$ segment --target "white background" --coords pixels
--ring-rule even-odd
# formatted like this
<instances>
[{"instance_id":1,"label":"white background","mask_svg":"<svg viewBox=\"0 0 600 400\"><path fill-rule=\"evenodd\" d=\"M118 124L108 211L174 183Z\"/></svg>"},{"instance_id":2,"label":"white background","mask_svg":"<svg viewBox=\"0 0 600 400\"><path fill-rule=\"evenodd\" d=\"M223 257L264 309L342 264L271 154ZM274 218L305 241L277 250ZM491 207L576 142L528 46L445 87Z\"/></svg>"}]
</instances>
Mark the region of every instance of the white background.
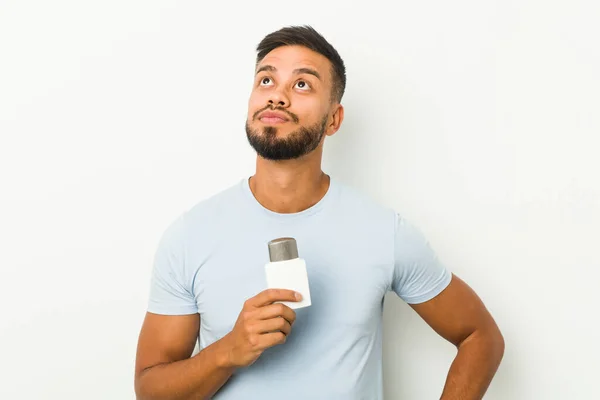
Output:
<instances>
[{"instance_id":1,"label":"white background","mask_svg":"<svg viewBox=\"0 0 600 400\"><path fill-rule=\"evenodd\" d=\"M262 2L136 1L1 1L0 6L0 399L133 399L133 369L137 337L145 310L152 257L163 229L182 211L254 172L254 154L246 141L243 127L252 80L255 46L265 34L289 24L311 24L336 46L347 64L346 118L340 131L326 142L324 170L394 208L421 227L448 266L478 292L501 326L507 345L504 361L485 399L599 399L600 345L598 340L600 245L600 101L599 2L587 1L369 1L357 6L340 1ZM385 308L385 391L387 399L438 399L455 349L430 330L400 299L390 295Z\"/></svg>"}]
</instances>

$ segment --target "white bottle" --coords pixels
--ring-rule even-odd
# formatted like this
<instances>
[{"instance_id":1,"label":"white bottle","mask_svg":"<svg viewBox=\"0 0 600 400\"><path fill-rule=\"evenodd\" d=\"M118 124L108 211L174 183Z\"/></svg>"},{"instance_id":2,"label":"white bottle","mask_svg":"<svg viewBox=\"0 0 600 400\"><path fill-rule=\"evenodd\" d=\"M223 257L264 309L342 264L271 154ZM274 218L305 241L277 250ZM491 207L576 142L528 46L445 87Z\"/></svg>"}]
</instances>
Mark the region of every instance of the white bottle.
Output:
<instances>
[{"instance_id":1,"label":"white bottle","mask_svg":"<svg viewBox=\"0 0 600 400\"><path fill-rule=\"evenodd\" d=\"M290 302L284 301L280 302L294 309L303 308L311 305L311 302L308 278L305 261L298 256L297 242L294 238L285 237L272 240L268 244L270 262L265 266L267 285L268 288L285 289L294 290L302 295L302 300L298 302Z\"/></svg>"}]
</instances>

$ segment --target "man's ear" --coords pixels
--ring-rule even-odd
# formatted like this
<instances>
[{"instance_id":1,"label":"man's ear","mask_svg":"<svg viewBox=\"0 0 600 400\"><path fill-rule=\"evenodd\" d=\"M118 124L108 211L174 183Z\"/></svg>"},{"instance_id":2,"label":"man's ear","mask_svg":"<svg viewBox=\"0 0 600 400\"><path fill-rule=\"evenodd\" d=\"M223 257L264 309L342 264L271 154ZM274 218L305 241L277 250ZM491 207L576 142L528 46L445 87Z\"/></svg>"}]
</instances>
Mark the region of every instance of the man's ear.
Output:
<instances>
[{"instance_id":1,"label":"man's ear","mask_svg":"<svg viewBox=\"0 0 600 400\"><path fill-rule=\"evenodd\" d=\"M328 120L328 125L325 132L326 136L331 136L336 133L339 129L343 121L344 117L344 109L341 104L337 104L333 113Z\"/></svg>"}]
</instances>

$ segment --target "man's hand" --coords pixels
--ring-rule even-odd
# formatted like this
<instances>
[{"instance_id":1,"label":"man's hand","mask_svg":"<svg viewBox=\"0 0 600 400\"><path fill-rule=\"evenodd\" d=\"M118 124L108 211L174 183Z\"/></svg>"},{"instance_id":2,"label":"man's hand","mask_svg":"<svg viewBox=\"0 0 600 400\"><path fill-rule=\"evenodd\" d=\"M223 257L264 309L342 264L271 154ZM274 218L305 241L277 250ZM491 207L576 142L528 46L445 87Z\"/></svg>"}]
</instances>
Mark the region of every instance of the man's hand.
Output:
<instances>
[{"instance_id":1,"label":"man's hand","mask_svg":"<svg viewBox=\"0 0 600 400\"><path fill-rule=\"evenodd\" d=\"M220 340L223 348L227 350L229 366L236 368L248 366L255 362L266 349L285 342L287 337L296 318L296 312L284 304L274 302L283 301L301 301L301 295L291 290L277 289L267 289L246 301L232 331Z\"/></svg>"}]
</instances>

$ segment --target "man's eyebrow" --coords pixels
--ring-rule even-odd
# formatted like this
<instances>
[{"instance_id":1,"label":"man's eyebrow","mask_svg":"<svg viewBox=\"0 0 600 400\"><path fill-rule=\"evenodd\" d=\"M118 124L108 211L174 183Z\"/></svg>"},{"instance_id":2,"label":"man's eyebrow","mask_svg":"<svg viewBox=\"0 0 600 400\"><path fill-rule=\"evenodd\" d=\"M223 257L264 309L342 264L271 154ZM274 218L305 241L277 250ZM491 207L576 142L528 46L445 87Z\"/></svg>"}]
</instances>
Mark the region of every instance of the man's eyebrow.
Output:
<instances>
[{"instance_id":1,"label":"man's eyebrow","mask_svg":"<svg viewBox=\"0 0 600 400\"><path fill-rule=\"evenodd\" d=\"M270 65L264 65L257 69L257 70L255 74L257 74L263 71L274 72L276 71L276 68Z\"/></svg>"},{"instance_id":2,"label":"man's eyebrow","mask_svg":"<svg viewBox=\"0 0 600 400\"><path fill-rule=\"evenodd\" d=\"M300 74L310 74L314 76L320 80L322 80L320 74L315 70L311 68L307 68L306 67L302 68L294 69L293 73L297 75ZM263 65L257 69L256 74L257 74L264 71L272 72L276 72L277 70L276 68L270 65Z\"/></svg>"},{"instance_id":3,"label":"man's eyebrow","mask_svg":"<svg viewBox=\"0 0 600 400\"><path fill-rule=\"evenodd\" d=\"M320 75L316 70L309 68L297 68L299 69L295 69L294 72L296 74L309 74L313 75L319 79L320 80L321 80L321 76Z\"/></svg>"}]
</instances>

